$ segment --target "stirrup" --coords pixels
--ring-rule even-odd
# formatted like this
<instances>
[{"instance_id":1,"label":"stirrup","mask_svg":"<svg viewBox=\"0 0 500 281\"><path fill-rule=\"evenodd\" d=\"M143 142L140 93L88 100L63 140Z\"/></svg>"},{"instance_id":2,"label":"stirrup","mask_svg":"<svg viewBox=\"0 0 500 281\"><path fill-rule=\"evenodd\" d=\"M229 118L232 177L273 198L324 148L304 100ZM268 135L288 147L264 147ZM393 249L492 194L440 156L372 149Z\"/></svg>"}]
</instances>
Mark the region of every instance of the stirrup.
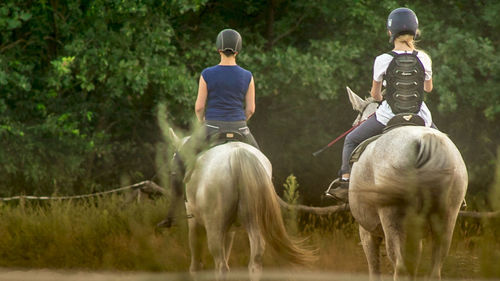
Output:
<instances>
[{"instance_id":1,"label":"stirrup","mask_svg":"<svg viewBox=\"0 0 500 281\"><path fill-rule=\"evenodd\" d=\"M349 181L343 181L342 179L338 178L331 182L331 183L325 193L326 196L343 203L347 203L348 201L348 191Z\"/></svg>"},{"instance_id":2,"label":"stirrup","mask_svg":"<svg viewBox=\"0 0 500 281\"><path fill-rule=\"evenodd\" d=\"M330 189L331 191L332 187L335 183L335 181L338 179L334 179L329 185L327 189L324 193L325 196L333 198L333 195L330 194Z\"/></svg>"},{"instance_id":3,"label":"stirrup","mask_svg":"<svg viewBox=\"0 0 500 281\"><path fill-rule=\"evenodd\" d=\"M466 210L468 205L467 204L466 199L464 198L461 204L460 209L462 211Z\"/></svg>"}]
</instances>

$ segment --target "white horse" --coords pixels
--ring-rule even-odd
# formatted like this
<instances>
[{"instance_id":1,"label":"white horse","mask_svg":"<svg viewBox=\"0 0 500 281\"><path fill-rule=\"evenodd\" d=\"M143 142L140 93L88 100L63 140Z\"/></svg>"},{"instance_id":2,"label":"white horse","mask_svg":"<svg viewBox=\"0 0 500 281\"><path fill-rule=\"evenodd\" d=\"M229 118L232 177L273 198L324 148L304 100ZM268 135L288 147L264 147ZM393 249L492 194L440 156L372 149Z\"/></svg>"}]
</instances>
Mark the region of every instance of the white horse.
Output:
<instances>
[{"instance_id":1,"label":"white horse","mask_svg":"<svg viewBox=\"0 0 500 281\"><path fill-rule=\"evenodd\" d=\"M388 257L391 261L394 269L394 280L398 280L399 275L406 271L413 280L416 275L421 252L422 239L428 231L432 239L432 266L431 277L440 279L443 261L448 253L458 213L466 192L468 179L466 167L460 153L454 144L445 134L431 128L412 126L406 126L393 129L368 145L358 161L353 164L351 174L349 192L349 203L352 214L359 224L360 237L369 266L370 280L380 280L379 248L384 237ZM374 112L377 106L370 98L364 100L348 89L349 97L354 109L360 112L356 122L365 119Z\"/></svg>"},{"instance_id":2,"label":"white horse","mask_svg":"<svg viewBox=\"0 0 500 281\"><path fill-rule=\"evenodd\" d=\"M224 279L225 275L229 270L228 262L234 234L230 227L237 221L246 228L250 244L250 260L248 266L251 280L260 280L263 256L266 243L291 263L305 265L315 260L315 256L313 251L301 248L298 243L290 238L287 233L283 222L277 195L271 180L272 168L270 161L257 149L250 145L240 142L230 142L209 149L197 157L192 172L186 175L186 208L189 219L188 223L191 254L190 272L194 274L202 268L200 252L203 229L206 230L207 241L209 250L214 259L216 274L217 279Z\"/></svg>"}]
</instances>

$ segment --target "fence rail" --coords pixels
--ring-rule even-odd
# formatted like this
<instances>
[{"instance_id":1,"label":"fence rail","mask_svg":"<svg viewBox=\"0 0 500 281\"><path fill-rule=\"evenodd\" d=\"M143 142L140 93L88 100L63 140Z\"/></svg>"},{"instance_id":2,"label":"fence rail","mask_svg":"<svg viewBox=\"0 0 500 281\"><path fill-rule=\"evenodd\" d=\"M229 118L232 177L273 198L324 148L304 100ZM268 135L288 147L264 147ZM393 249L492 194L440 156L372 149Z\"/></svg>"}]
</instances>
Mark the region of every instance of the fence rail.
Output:
<instances>
[{"instance_id":1,"label":"fence rail","mask_svg":"<svg viewBox=\"0 0 500 281\"><path fill-rule=\"evenodd\" d=\"M128 190L134 190L138 191L138 196L140 196L140 193L144 193L148 195L163 195L167 192L164 189L151 181L147 180L141 182L126 186L121 187L106 191L88 194L69 196L38 196L22 195L7 197L0 197L0 201L6 202L4 201L27 200L57 200L80 199L87 198L96 197L109 194L121 192Z\"/></svg>"},{"instance_id":2,"label":"fence rail","mask_svg":"<svg viewBox=\"0 0 500 281\"><path fill-rule=\"evenodd\" d=\"M150 180L146 180L141 182L126 186L121 187L106 191L88 194L69 196L36 196L22 195L7 197L0 197L0 202L20 200L58 200L79 199L95 197L115 193L122 192L128 190L134 190L135 192L132 197L127 200L127 202L132 201L136 196L139 200L143 194L150 196L159 195L166 195L166 190ZM349 210L348 204L337 205L326 207L314 207L302 205L290 205L279 198L280 205L286 209L293 209L306 212L315 213L319 215L324 215ZM474 218L491 218L500 217L500 211L487 212L469 211L460 211L458 216Z\"/></svg>"}]
</instances>

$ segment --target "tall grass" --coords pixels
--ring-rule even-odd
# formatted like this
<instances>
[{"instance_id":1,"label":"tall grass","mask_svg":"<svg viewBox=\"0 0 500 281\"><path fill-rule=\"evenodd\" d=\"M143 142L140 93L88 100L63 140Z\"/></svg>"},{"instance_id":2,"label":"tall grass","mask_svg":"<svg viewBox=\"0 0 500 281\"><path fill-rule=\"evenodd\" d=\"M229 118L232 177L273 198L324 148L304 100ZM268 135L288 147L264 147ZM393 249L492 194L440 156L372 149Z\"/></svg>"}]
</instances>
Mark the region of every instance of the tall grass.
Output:
<instances>
[{"instance_id":1,"label":"tall grass","mask_svg":"<svg viewBox=\"0 0 500 281\"><path fill-rule=\"evenodd\" d=\"M187 233L186 218L178 217L177 225L170 229L159 231L154 226L165 217L169 201L165 198L123 205L123 196L110 196L84 201L22 202L18 204L6 203L0 204L0 267L9 268L39 268L99 270L184 272L188 270L190 260ZM359 239L356 224L348 211L326 216L317 216L300 213L289 213L284 211L284 219L290 223L290 232L295 236L311 237L310 241L320 249L320 259L311 269L323 271L336 271L350 273L367 273L367 266ZM469 279L484 277L500 278L500 271L497 266L500 259L500 220L490 219L484 221L460 218L457 224L450 256L446 259L442 274L446 277ZM245 269L248 263L249 249L247 238L244 229L238 229L230 261L231 269ZM298 200L298 183L295 177L289 177L286 183L286 198L292 203ZM263 266L268 269L284 267L283 263L274 259L271 255L266 255ZM382 248L382 272L389 274L392 270ZM207 269L213 268L213 262L206 248L202 257ZM492 191L492 198L497 198L500 190L498 180ZM428 248L422 264L429 263L430 254Z\"/></svg>"},{"instance_id":2,"label":"tall grass","mask_svg":"<svg viewBox=\"0 0 500 281\"><path fill-rule=\"evenodd\" d=\"M483 220L484 228L483 240L481 240L481 249L480 253L481 269L483 276L491 278L492 277L500 277L500 216L492 219ZM490 190L490 195L489 200L494 210L500 210L500 146L497 152L497 162L495 174L495 180Z\"/></svg>"},{"instance_id":3,"label":"tall grass","mask_svg":"<svg viewBox=\"0 0 500 281\"><path fill-rule=\"evenodd\" d=\"M114 196L87 201L56 201L45 204L26 202L16 205L2 204L0 214L0 267L56 268L73 268L159 271L164 270L178 270L179 266L187 267L187 256L185 238L186 230L180 227L168 235L163 235L155 232L155 224L162 219L166 211L166 199L136 204L122 205L122 199Z\"/></svg>"}]
</instances>

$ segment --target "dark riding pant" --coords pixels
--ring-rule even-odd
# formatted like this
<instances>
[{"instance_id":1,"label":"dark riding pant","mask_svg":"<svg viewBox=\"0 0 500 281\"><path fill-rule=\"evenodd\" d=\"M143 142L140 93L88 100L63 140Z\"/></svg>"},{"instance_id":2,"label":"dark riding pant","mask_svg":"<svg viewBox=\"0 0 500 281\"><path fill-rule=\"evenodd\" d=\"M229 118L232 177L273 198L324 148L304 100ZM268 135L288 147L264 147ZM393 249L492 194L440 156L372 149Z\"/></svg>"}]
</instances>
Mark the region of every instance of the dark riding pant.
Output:
<instances>
[{"instance_id":1,"label":"dark riding pant","mask_svg":"<svg viewBox=\"0 0 500 281\"><path fill-rule=\"evenodd\" d=\"M344 143L342 155L342 164L340 172L340 176L343 174L350 173L351 168L349 163L350 157L354 149L362 142L367 139L371 137L382 133L385 126L376 119L376 115L373 115L346 136Z\"/></svg>"}]
</instances>

